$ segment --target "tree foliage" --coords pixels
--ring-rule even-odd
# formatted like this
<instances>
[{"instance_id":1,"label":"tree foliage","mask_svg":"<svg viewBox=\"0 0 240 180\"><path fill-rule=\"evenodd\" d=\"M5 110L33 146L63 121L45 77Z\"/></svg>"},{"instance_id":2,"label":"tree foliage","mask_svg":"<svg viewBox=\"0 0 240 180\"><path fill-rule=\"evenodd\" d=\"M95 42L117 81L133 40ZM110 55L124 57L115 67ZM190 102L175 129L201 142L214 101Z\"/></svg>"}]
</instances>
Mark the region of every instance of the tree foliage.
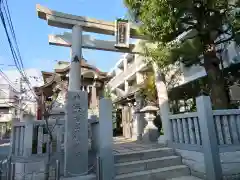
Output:
<instances>
[{"instance_id":1,"label":"tree foliage","mask_svg":"<svg viewBox=\"0 0 240 180\"><path fill-rule=\"evenodd\" d=\"M153 73L148 73L146 77L148 77L144 79L143 84L141 84L140 91L141 96L144 98L145 102L145 103L150 104L156 105L157 103L157 91L155 83L155 78Z\"/></svg>"},{"instance_id":2,"label":"tree foliage","mask_svg":"<svg viewBox=\"0 0 240 180\"><path fill-rule=\"evenodd\" d=\"M140 32L148 37L151 43L155 44L154 48L147 47L147 55L151 57L153 61L157 62L161 66L165 66L180 60L186 65L199 64L204 67L208 76L208 83L211 84L211 97L214 105L218 108L226 108L228 105L228 97L219 66L220 62L219 56L221 51L220 45L235 41L238 46L240 43L240 1L238 0L154 0L125 0L125 3L130 13L135 21L141 24L140 28Z\"/></svg>"}]
</instances>

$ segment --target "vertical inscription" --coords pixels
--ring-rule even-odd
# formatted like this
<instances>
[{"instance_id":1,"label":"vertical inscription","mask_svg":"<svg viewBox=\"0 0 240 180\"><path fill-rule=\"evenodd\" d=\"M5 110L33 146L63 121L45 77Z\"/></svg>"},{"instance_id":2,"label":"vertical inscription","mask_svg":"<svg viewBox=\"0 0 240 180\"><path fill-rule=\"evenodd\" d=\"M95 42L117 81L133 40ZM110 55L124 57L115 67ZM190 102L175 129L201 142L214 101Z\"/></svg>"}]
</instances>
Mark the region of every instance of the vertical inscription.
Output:
<instances>
[{"instance_id":1,"label":"vertical inscription","mask_svg":"<svg viewBox=\"0 0 240 180\"><path fill-rule=\"evenodd\" d=\"M127 20L119 19L117 20L116 21L116 27L115 32L116 40L116 44L115 46L119 48L128 48L129 46L129 40L130 36L129 38L130 33L129 24Z\"/></svg>"},{"instance_id":2,"label":"vertical inscription","mask_svg":"<svg viewBox=\"0 0 240 180\"><path fill-rule=\"evenodd\" d=\"M119 30L119 37L118 35L119 40L119 44L120 43L124 44L127 43L126 36L126 23L124 22L125 23L119 22L118 28L119 28L118 32Z\"/></svg>"},{"instance_id":3,"label":"vertical inscription","mask_svg":"<svg viewBox=\"0 0 240 180\"><path fill-rule=\"evenodd\" d=\"M72 132L72 137L74 142L73 147L73 148L75 151L75 155L78 156L82 153L78 150L78 148L81 144L81 120L82 120L86 121L84 112L86 112L86 109L84 105L84 98L82 95L82 99L80 94L75 94L77 95L72 96L72 110L73 122L75 123L74 128Z\"/></svg>"},{"instance_id":4,"label":"vertical inscription","mask_svg":"<svg viewBox=\"0 0 240 180\"><path fill-rule=\"evenodd\" d=\"M65 173L70 175L71 174L80 174L86 171L87 171L88 165L88 128L87 111L88 105L87 92L79 91L76 91L72 92L68 92L67 106L66 113L66 118L67 116L65 130L67 136L65 138L65 153L66 151L65 160L66 161L65 168Z\"/></svg>"}]
</instances>

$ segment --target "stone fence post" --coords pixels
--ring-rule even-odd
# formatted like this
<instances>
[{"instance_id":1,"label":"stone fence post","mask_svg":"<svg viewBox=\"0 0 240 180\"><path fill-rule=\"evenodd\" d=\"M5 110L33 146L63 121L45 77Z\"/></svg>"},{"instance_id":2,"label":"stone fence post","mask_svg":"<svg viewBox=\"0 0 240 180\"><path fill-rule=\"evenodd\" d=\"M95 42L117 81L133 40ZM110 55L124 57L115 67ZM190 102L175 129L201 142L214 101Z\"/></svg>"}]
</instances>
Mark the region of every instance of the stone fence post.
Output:
<instances>
[{"instance_id":1,"label":"stone fence post","mask_svg":"<svg viewBox=\"0 0 240 180\"><path fill-rule=\"evenodd\" d=\"M90 120L92 121L88 123L90 123L91 133L92 134L91 139L91 147L93 151L94 149L94 152L99 153L99 138L100 140L99 133L99 121L97 117L98 116L92 115L94 116L91 116Z\"/></svg>"},{"instance_id":2,"label":"stone fence post","mask_svg":"<svg viewBox=\"0 0 240 180\"><path fill-rule=\"evenodd\" d=\"M206 173L206 179L209 180L221 180L222 178L222 171L220 159L219 150L217 140L217 136L215 128L214 118L213 117L212 104L209 96L201 96L196 98L197 110L199 121L200 128L201 132L202 143Z\"/></svg>"},{"instance_id":3,"label":"stone fence post","mask_svg":"<svg viewBox=\"0 0 240 180\"><path fill-rule=\"evenodd\" d=\"M112 110L112 102L110 99L102 98L101 100L100 98L99 121L99 154L101 165L100 164L101 170L101 175L100 179L105 180L110 180L114 179L114 165L113 146L113 139Z\"/></svg>"},{"instance_id":4,"label":"stone fence post","mask_svg":"<svg viewBox=\"0 0 240 180\"><path fill-rule=\"evenodd\" d=\"M16 140L16 135L15 128L14 124L19 121L18 120L17 118L12 118L11 132L10 139L10 149L9 154L10 156L14 154L16 152L14 152Z\"/></svg>"},{"instance_id":5,"label":"stone fence post","mask_svg":"<svg viewBox=\"0 0 240 180\"><path fill-rule=\"evenodd\" d=\"M133 125L134 131L133 130L135 137L134 137L135 139L133 140L141 141L142 139L143 132L144 128L144 126L146 122L144 118L144 114L142 113L140 113L140 111L143 107L143 99L138 91L137 93L136 91L135 95L136 103L134 120L134 127Z\"/></svg>"},{"instance_id":6,"label":"stone fence post","mask_svg":"<svg viewBox=\"0 0 240 180\"><path fill-rule=\"evenodd\" d=\"M32 151L33 137L33 131L34 121L34 117L32 116L27 116L24 118L25 124L24 139L23 152L23 156L27 157L32 155Z\"/></svg>"}]
</instances>

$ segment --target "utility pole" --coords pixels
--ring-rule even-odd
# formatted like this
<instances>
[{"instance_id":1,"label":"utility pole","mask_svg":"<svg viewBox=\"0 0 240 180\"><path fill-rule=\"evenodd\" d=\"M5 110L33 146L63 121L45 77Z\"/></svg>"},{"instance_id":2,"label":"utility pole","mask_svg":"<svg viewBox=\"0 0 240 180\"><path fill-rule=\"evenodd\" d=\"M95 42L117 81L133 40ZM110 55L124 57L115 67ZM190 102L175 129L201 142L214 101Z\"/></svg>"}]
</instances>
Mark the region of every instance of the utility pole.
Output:
<instances>
[{"instance_id":1,"label":"utility pole","mask_svg":"<svg viewBox=\"0 0 240 180\"><path fill-rule=\"evenodd\" d=\"M23 97L24 96L22 96L24 91L23 90L23 79L21 76L19 79L19 92L20 90L19 96L18 107L19 105L18 112L18 117L20 121L23 119L23 106L22 108L23 104L23 101L22 103Z\"/></svg>"}]
</instances>

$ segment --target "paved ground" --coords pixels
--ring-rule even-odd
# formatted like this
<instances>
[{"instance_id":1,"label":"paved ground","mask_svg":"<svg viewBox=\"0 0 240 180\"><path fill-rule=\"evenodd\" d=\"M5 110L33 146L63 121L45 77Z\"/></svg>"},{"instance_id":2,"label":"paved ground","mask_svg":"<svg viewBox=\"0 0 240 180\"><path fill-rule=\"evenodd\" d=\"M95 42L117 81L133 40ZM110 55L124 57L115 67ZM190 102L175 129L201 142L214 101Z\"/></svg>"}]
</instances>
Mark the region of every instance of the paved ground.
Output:
<instances>
[{"instance_id":1,"label":"paved ground","mask_svg":"<svg viewBox=\"0 0 240 180\"><path fill-rule=\"evenodd\" d=\"M130 139L126 139L123 137L115 137L113 138L114 146L113 144L114 154L130 152L139 151L148 149L152 149L161 147L161 145L157 144L145 144L133 141ZM4 158L8 155L10 146L9 140L0 140L0 156L0 160L2 159L1 157L5 157Z\"/></svg>"},{"instance_id":2,"label":"paved ground","mask_svg":"<svg viewBox=\"0 0 240 180\"><path fill-rule=\"evenodd\" d=\"M133 141L130 139L126 139L122 137L114 137L113 139L114 143L113 147L114 151L114 154L123 153L139 151L144 150L151 149L155 149L163 146L160 146L162 145L156 143L154 144L145 144L134 141Z\"/></svg>"}]
</instances>

